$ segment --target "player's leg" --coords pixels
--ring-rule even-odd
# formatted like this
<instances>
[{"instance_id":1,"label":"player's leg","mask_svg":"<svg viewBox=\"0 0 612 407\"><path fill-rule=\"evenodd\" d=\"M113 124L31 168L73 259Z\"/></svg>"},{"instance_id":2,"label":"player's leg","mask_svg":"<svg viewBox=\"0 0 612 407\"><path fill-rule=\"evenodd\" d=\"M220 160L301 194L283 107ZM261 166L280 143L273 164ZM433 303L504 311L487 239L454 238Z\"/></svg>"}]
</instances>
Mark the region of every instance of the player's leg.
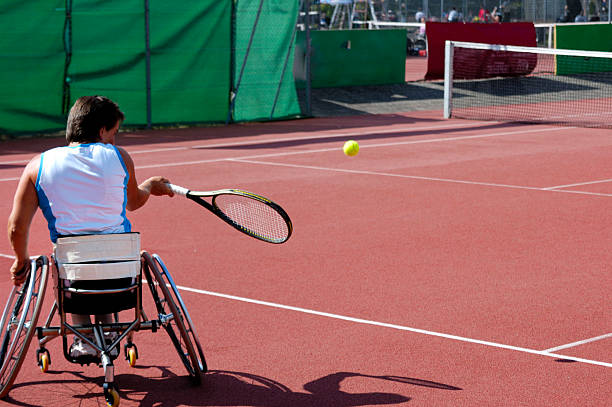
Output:
<instances>
[{"instance_id":1,"label":"player's leg","mask_svg":"<svg viewBox=\"0 0 612 407\"><path fill-rule=\"evenodd\" d=\"M89 344L76 335L75 335L71 346L69 352L70 356L74 358L80 358L85 356L94 357L97 355L97 351ZM74 326L82 326L91 325L91 319L89 315L71 314L72 322ZM87 337L93 341L93 335Z\"/></svg>"}]
</instances>

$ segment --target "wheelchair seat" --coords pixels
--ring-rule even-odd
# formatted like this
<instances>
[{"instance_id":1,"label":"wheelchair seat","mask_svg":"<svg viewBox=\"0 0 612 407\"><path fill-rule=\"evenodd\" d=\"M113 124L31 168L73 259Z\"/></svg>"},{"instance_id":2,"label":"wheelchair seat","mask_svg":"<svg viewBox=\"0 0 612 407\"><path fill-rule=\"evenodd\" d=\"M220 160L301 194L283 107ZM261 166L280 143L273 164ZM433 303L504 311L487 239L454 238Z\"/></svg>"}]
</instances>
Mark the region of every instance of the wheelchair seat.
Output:
<instances>
[{"instance_id":1,"label":"wheelchair seat","mask_svg":"<svg viewBox=\"0 0 612 407\"><path fill-rule=\"evenodd\" d=\"M124 233L119 234L86 235L59 237L55 246L54 254L57 270L57 285L63 311L72 314L90 315L109 314L137 307L137 289L139 285L137 279L140 274L140 233ZM100 294L104 294L103 301L101 299Z\"/></svg>"}]
</instances>

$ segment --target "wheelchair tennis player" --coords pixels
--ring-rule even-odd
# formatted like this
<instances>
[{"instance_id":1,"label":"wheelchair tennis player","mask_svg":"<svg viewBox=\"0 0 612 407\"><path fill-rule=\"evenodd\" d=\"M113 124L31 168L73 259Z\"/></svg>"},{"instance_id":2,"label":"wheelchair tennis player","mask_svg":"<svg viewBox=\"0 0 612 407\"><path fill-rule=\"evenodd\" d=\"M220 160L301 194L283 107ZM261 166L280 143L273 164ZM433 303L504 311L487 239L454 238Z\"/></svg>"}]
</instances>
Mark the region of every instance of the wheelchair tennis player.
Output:
<instances>
[{"instance_id":1,"label":"wheelchair tennis player","mask_svg":"<svg viewBox=\"0 0 612 407\"><path fill-rule=\"evenodd\" d=\"M131 366L137 354L131 340L132 331L142 329L156 331L159 326L167 330L191 376L199 380L206 367L202 351L188 314L174 284L161 259L140 251L139 235L133 232L125 212L140 209L152 195L173 197L168 179L160 176L152 177L138 185L132 159L124 149L115 145L115 138L125 117L115 102L103 96L84 96L77 100L69 113L66 131L67 146L54 148L44 152L28 163L19 181L8 223L8 237L16 257L10 269L10 276L15 286L2 318L2 348L0 352L0 397L6 395L16 375L33 333L33 328L22 322L28 318L38 319L39 305L30 307L29 302L43 300L48 263L50 262L56 288L56 302L51 312L61 314L60 328L50 328L51 314L45 327L35 327L41 344L38 355L39 364L44 372L50 360L47 350L42 346L47 340L57 336L63 336L65 358L74 363L99 363L105 368L104 392L108 405L117 406L120 400L113 379L112 363L119 353L119 341L127 338ZM54 251L52 263L43 256L36 260L29 258L28 239L31 222L38 207L46 218ZM159 313L159 319L150 321L143 315L140 294L142 269ZM135 320L127 324L118 324L116 312L135 308ZM73 343L67 348L66 335L73 335ZM98 294L111 295L100 302ZM66 314L71 314L72 325L66 321ZM17 335L24 335L25 340L16 340Z\"/></svg>"}]
</instances>

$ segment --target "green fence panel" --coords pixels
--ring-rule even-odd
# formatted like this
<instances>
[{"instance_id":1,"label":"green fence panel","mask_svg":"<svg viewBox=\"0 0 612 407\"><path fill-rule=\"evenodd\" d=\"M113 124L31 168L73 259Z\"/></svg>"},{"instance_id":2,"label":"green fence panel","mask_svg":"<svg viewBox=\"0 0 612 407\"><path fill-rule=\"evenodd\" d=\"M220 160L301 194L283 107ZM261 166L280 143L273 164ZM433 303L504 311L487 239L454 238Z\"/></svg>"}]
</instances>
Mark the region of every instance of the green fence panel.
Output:
<instances>
[{"instance_id":1,"label":"green fence panel","mask_svg":"<svg viewBox=\"0 0 612 407\"><path fill-rule=\"evenodd\" d=\"M72 5L71 33L69 40L72 56L69 67L67 80L70 91L70 106L79 96L96 94L106 96L117 102L126 116L125 124L140 125L146 124L146 100L144 6L142 0L107 1L103 0L73 0Z\"/></svg>"},{"instance_id":2,"label":"green fence panel","mask_svg":"<svg viewBox=\"0 0 612 407\"><path fill-rule=\"evenodd\" d=\"M0 133L11 134L22 132L34 132L60 129L65 127L65 121L62 112L62 82L65 60L63 47L64 1L40 0L31 0L25 1L17 0L5 1L0 6L0 96Z\"/></svg>"},{"instance_id":3,"label":"green fence panel","mask_svg":"<svg viewBox=\"0 0 612 407\"><path fill-rule=\"evenodd\" d=\"M233 115L233 119L237 121L278 119L300 115L300 111L293 73L293 67L295 47L295 38L294 34L297 20L299 2L295 0L237 0L235 8L234 86L237 90Z\"/></svg>"},{"instance_id":4,"label":"green fence panel","mask_svg":"<svg viewBox=\"0 0 612 407\"><path fill-rule=\"evenodd\" d=\"M612 25L608 24L592 24L586 25L578 24L576 25L559 25L555 27L555 47L559 49L565 49L612 52ZM601 72L608 72L612 71L612 61L596 58L588 59L565 56L557 56L556 63L556 74L561 75L580 73Z\"/></svg>"},{"instance_id":5,"label":"green fence panel","mask_svg":"<svg viewBox=\"0 0 612 407\"><path fill-rule=\"evenodd\" d=\"M406 30L388 29L390 30L346 30L312 31L311 36L312 49L311 54L311 79L313 88L404 83L405 79L406 44ZM299 32L298 39L299 49L305 49L305 33ZM297 72L304 72L303 68Z\"/></svg>"},{"instance_id":6,"label":"green fence panel","mask_svg":"<svg viewBox=\"0 0 612 407\"><path fill-rule=\"evenodd\" d=\"M184 0L180 2L171 2L164 0L151 1L150 18L152 97L152 118L154 123L200 122L216 122L225 121L227 116L230 85L231 2L214 0Z\"/></svg>"},{"instance_id":7,"label":"green fence panel","mask_svg":"<svg viewBox=\"0 0 612 407\"><path fill-rule=\"evenodd\" d=\"M293 73L294 50L299 1L280 0L186 0L179 2L156 0L6 0L0 9L0 53L3 63L0 67L0 131L11 134L62 129L70 106L81 96L96 94L107 96L117 102L126 115L126 125L216 122L228 120L230 102L230 91L240 83L233 117L236 121L277 119L300 115L300 111Z\"/></svg>"}]
</instances>

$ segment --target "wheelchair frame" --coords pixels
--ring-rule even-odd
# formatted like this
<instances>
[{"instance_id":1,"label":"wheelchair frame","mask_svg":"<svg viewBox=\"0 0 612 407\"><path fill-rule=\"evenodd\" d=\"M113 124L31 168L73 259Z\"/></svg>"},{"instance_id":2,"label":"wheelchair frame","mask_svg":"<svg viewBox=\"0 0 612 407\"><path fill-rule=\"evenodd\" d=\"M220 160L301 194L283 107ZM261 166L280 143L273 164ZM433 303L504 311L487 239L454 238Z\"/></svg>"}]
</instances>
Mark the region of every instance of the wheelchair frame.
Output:
<instances>
[{"instance_id":1,"label":"wheelchair frame","mask_svg":"<svg viewBox=\"0 0 612 407\"><path fill-rule=\"evenodd\" d=\"M25 282L19 287L13 287L0 320L0 399L8 394L24 360L35 331L40 345L36 355L39 367L45 373L51 361L49 352L43 345L58 337L62 337L64 356L68 362L84 364L95 363L104 368L103 392L108 406L119 406L119 394L114 378L114 361L120 352L113 354L112 350L120 348L121 340L128 338L124 348L124 356L133 367L139 354L131 338L134 332L149 330L154 332L162 328L167 332L191 380L200 385L203 374L207 372L206 360L192 321L176 286L168 270L159 256L142 250L140 257L140 271L133 285L117 289L87 290L63 287L62 279L57 278L58 295L43 326L36 326L45 294L50 260L45 255L31 260L31 270ZM134 319L130 322L119 322L118 313L114 313L114 323L95 323L88 325L69 325L62 304L65 292L89 295L113 294L136 290L136 304L134 308ZM97 350L97 357L73 358L68 351L67 334L77 336ZM157 319L149 320L142 306L142 291L143 275L153 297ZM106 342L104 333L117 332L117 338L110 343ZM53 326L52 321L57 313L60 319L59 325ZM93 333L95 340L91 340L85 335Z\"/></svg>"}]
</instances>

